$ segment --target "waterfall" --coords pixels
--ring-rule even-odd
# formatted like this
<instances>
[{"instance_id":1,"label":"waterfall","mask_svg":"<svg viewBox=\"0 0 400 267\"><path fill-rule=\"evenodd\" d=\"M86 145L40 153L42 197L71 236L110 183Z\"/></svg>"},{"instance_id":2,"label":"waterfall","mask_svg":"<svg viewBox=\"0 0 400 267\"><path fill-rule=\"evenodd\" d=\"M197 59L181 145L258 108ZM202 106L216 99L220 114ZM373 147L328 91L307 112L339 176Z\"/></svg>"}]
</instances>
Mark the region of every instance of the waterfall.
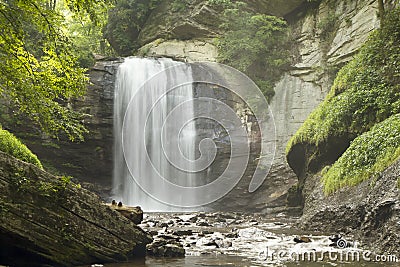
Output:
<instances>
[{"instance_id":1,"label":"waterfall","mask_svg":"<svg viewBox=\"0 0 400 267\"><path fill-rule=\"evenodd\" d=\"M185 103L193 98L192 77L192 71L190 65L168 59L126 58L117 71L114 104L114 158L113 197L127 205L134 206L140 206L147 211L174 211L182 209L168 205L168 197L178 198L163 189L166 183L189 187L196 184L193 162L196 158L195 146L196 130L194 121L186 121L188 117L193 119L194 113L193 105ZM157 188L158 196L150 195L145 188ZM174 117L168 121L168 116L173 111ZM163 177L163 181L156 179L157 174ZM182 207L186 199L181 199ZM180 145L178 150L174 144Z\"/></svg>"}]
</instances>

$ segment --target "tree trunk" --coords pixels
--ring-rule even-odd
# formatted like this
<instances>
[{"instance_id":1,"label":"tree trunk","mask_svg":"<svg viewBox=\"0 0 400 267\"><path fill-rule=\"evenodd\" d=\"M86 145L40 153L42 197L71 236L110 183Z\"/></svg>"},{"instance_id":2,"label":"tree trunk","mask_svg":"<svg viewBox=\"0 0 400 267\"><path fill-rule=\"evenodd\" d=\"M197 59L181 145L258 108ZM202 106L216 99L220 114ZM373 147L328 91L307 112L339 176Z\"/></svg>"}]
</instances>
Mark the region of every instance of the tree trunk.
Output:
<instances>
[{"instance_id":1,"label":"tree trunk","mask_svg":"<svg viewBox=\"0 0 400 267\"><path fill-rule=\"evenodd\" d=\"M378 0L378 5L379 15L381 26L382 27L384 23L385 12L384 1L385 0Z\"/></svg>"}]
</instances>

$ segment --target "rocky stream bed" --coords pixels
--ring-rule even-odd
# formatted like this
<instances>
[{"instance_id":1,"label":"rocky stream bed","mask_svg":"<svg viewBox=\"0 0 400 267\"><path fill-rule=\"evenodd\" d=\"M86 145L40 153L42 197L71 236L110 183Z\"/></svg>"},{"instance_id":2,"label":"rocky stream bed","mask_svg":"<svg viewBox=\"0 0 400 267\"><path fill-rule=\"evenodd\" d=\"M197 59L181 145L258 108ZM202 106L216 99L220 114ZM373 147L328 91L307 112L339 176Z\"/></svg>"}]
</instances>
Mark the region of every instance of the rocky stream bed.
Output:
<instances>
[{"instance_id":1,"label":"rocky stream bed","mask_svg":"<svg viewBox=\"0 0 400 267\"><path fill-rule=\"evenodd\" d=\"M367 250L367 245L358 243L349 236L342 236L340 241L332 240L333 236L328 236L317 232L309 233L298 231L296 225L298 218L288 217L282 214L268 217L264 215L235 213L205 213L201 212L188 214L168 213L146 213L142 222L139 226L154 238L153 243L147 245L147 258L133 262L117 264L100 264L91 266L123 267L140 266L183 266L320 266L398 266L388 254L378 262L376 256ZM341 233L331 233L336 236Z\"/></svg>"}]
</instances>

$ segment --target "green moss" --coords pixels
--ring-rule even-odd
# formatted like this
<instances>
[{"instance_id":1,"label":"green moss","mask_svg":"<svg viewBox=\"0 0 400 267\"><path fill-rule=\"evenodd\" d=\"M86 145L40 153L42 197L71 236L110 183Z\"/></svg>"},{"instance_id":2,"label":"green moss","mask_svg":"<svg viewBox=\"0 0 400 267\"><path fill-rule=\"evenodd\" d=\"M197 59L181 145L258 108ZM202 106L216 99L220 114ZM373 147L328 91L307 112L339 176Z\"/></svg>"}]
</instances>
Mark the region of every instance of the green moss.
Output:
<instances>
[{"instance_id":1,"label":"green moss","mask_svg":"<svg viewBox=\"0 0 400 267\"><path fill-rule=\"evenodd\" d=\"M311 145L317 147L331 137L339 137L346 136L351 139L371 129L373 125L382 121L391 116L400 112L400 63L400 45L400 10L399 8L387 14L384 28L374 32L355 58L340 70L328 95L322 104L313 112L289 142L286 149L287 154L295 144Z\"/></svg>"},{"instance_id":2,"label":"green moss","mask_svg":"<svg viewBox=\"0 0 400 267\"><path fill-rule=\"evenodd\" d=\"M31 163L43 169L43 167L41 163L38 159L36 155L35 155L20 141L12 134L5 130L0 128L0 151L2 151L19 159L26 162Z\"/></svg>"},{"instance_id":3,"label":"green moss","mask_svg":"<svg viewBox=\"0 0 400 267\"><path fill-rule=\"evenodd\" d=\"M329 169L323 177L324 189L325 193L331 193L345 186L353 186L358 184L363 181L368 179L372 176L376 176L394 162L400 155L400 114L397 114L376 125L369 131L356 138L345 152Z\"/></svg>"},{"instance_id":4,"label":"green moss","mask_svg":"<svg viewBox=\"0 0 400 267\"><path fill-rule=\"evenodd\" d=\"M352 61L340 70L329 93L323 102L309 117L289 142L286 149L288 156L295 145L304 148L306 158L305 162L317 162L318 166L313 166L314 170L320 170L325 193L329 194L345 186L353 186L372 177L378 179L381 172L400 157L400 63L400 22L400 7L387 13L383 28L374 32ZM342 138L346 140L353 140L345 152L341 155L333 156L339 158L330 167L326 167L323 159L331 156L328 147L334 138ZM318 157L322 159L319 163L317 159L311 157ZM308 172L308 166L304 166Z\"/></svg>"},{"instance_id":5,"label":"green moss","mask_svg":"<svg viewBox=\"0 0 400 267\"><path fill-rule=\"evenodd\" d=\"M400 176L397 181L397 188L400 189Z\"/></svg>"}]
</instances>

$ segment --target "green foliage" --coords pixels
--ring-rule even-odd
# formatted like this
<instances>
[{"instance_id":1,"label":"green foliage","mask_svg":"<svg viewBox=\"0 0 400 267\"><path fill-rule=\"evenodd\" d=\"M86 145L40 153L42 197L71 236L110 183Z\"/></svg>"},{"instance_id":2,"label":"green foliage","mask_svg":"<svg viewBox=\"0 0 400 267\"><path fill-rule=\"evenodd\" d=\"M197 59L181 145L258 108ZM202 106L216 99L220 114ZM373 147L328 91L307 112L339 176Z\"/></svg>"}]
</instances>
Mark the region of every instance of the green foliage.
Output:
<instances>
[{"instance_id":1,"label":"green foliage","mask_svg":"<svg viewBox=\"0 0 400 267\"><path fill-rule=\"evenodd\" d=\"M233 5L232 0L207 0L207 3L211 5L217 6L221 6L226 8L228 7L232 7Z\"/></svg>"},{"instance_id":2,"label":"green foliage","mask_svg":"<svg viewBox=\"0 0 400 267\"><path fill-rule=\"evenodd\" d=\"M397 180L397 188L400 189L400 176Z\"/></svg>"},{"instance_id":3,"label":"green foliage","mask_svg":"<svg viewBox=\"0 0 400 267\"><path fill-rule=\"evenodd\" d=\"M41 195L47 197L52 197L56 200L58 200L62 199L63 194L69 185L71 185L77 188L81 186L76 185L71 182L71 177L69 176L60 176L62 177L58 177L58 179L51 182L41 181L38 182L39 186L38 188L40 192Z\"/></svg>"},{"instance_id":4,"label":"green foliage","mask_svg":"<svg viewBox=\"0 0 400 267\"><path fill-rule=\"evenodd\" d=\"M189 3L188 0L173 0L171 4L172 10L174 12L180 12L184 11L187 7Z\"/></svg>"},{"instance_id":5,"label":"green foliage","mask_svg":"<svg viewBox=\"0 0 400 267\"><path fill-rule=\"evenodd\" d=\"M247 74L250 78L254 80L268 99L271 99L274 94L273 88L275 83L279 80L283 70L289 65L287 44L288 28L285 21L274 16L253 13L246 10L246 4L237 1L234 6L226 9L224 13L224 22L221 26L224 33L218 40L217 44L219 51L219 61L235 68Z\"/></svg>"},{"instance_id":6,"label":"green foliage","mask_svg":"<svg viewBox=\"0 0 400 267\"><path fill-rule=\"evenodd\" d=\"M160 0L122 0L116 2L115 6L109 12L108 22L104 29L104 35L118 55L125 56L132 55L134 51L138 49L139 45L136 40L143 26L151 12L159 4Z\"/></svg>"},{"instance_id":7,"label":"green foliage","mask_svg":"<svg viewBox=\"0 0 400 267\"><path fill-rule=\"evenodd\" d=\"M78 59L79 66L86 68L92 67L95 63L94 54L98 54L111 56L115 55L110 45L103 35L103 30L108 20L108 9L111 5L106 4L100 5L99 3L93 13L95 20L91 20L89 16L81 13L72 13L60 4L59 8L63 13L67 14L63 27L65 30L66 34L73 44L74 49Z\"/></svg>"},{"instance_id":8,"label":"green foliage","mask_svg":"<svg viewBox=\"0 0 400 267\"><path fill-rule=\"evenodd\" d=\"M326 143L330 137L345 137L349 139L354 139L349 147L329 169L325 168L322 173L325 192L331 193L344 186L353 186L379 173L400 157L400 63L400 25L400 7L386 14L384 27L374 32L355 58L340 70L328 95L324 101L309 117L288 144L287 151L288 154L295 144L320 148L319 152L323 153L322 145Z\"/></svg>"},{"instance_id":9,"label":"green foliage","mask_svg":"<svg viewBox=\"0 0 400 267\"><path fill-rule=\"evenodd\" d=\"M340 70L328 95L322 104L315 110L311 114L287 145L287 154L295 144L305 144L317 146L321 143L326 142L329 136L343 137L341 136L355 137L370 129L374 124L382 121L391 116L400 112L400 63L400 46L396 44L400 42L400 8L387 14L387 22L383 28L373 33L356 57Z\"/></svg>"},{"instance_id":10,"label":"green foliage","mask_svg":"<svg viewBox=\"0 0 400 267\"><path fill-rule=\"evenodd\" d=\"M0 128L0 151L2 151L19 159L26 162L31 163L43 169L42 165L38 159L36 155L35 155L23 144L12 134L5 130Z\"/></svg>"},{"instance_id":11,"label":"green foliage","mask_svg":"<svg viewBox=\"0 0 400 267\"><path fill-rule=\"evenodd\" d=\"M75 98L82 96L85 91L87 80L84 69L77 66L77 57L74 53L73 44L67 37L63 29L64 15L55 9L55 5L49 5L50 2L42 0L9 0L0 2L0 23L2 29L0 33L0 60L2 67L0 71L0 95L13 105L14 109L25 114L45 132L54 136L64 132L71 140L83 139L83 135L86 131L82 124L82 116L70 108L68 104ZM84 0L68 0L67 3L71 10L88 14L92 19L97 20L95 11L97 7L106 1Z\"/></svg>"},{"instance_id":12,"label":"green foliage","mask_svg":"<svg viewBox=\"0 0 400 267\"><path fill-rule=\"evenodd\" d=\"M332 166L323 177L323 180L325 193L331 193L345 186L352 186L356 185L372 176L376 176L396 160L400 155L400 114L397 114L376 125L369 131L361 135L354 140L346 151Z\"/></svg>"}]
</instances>

